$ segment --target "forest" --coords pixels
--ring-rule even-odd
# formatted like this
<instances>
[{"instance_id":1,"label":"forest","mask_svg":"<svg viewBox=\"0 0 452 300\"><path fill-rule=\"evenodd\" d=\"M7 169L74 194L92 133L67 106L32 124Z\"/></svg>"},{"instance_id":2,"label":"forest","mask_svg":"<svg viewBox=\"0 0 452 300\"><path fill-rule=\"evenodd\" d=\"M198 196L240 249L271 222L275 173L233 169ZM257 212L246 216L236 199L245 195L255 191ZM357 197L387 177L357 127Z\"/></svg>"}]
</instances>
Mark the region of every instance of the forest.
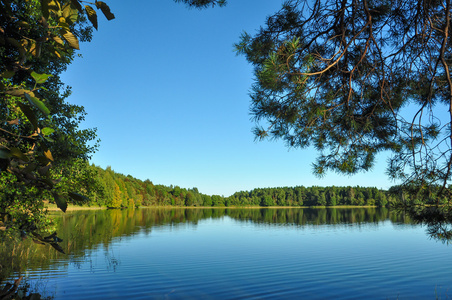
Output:
<instances>
[{"instance_id":1,"label":"forest","mask_svg":"<svg viewBox=\"0 0 452 300\"><path fill-rule=\"evenodd\" d=\"M311 186L281 187L257 188L250 191L239 191L230 196L216 195L207 195L202 193L195 187L187 189L176 185L166 186L154 183L148 179L143 181L130 175L125 175L115 172L110 166L105 169L79 160L77 169L69 175L72 180L64 180L71 190L77 190L85 199L87 204L91 206L104 206L110 208L130 208L144 206L209 207L240 207L259 206L263 207L280 206L298 207L303 206L375 206L384 207L396 202L404 201L413 204L425 203L430 204L442 203L446 201L446 197L438 198L436 194L440 187L430 190L427 202L424 194L422 197L407 193L398 186L394 186L387 190L382 190L375 187L365 187L355 186L339 187L333 186L329 187ZM72 204L78 204L75 200Z\"/></svg>"}]
</instances>

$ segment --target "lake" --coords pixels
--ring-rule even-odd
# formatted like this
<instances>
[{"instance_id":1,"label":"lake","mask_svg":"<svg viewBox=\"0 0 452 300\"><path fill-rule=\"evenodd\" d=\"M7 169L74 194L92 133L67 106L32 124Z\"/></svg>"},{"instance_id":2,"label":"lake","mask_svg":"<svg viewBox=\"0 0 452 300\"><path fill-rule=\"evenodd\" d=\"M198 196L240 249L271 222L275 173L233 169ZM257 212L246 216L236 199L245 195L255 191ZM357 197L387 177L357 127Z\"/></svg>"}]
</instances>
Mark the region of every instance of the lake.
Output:
<instances>
[{"instance_id":1,"label":"lake","mask_svg":"<svg viewBox=\"0 0 452 300\"><path fill-rule=\"evenodd\" d=\"M67 254L63 255L46 246L30 245L35 250L30 252L29 260L23 263L27 270L24 275L31 286L56 299L298 299L448 299L452 285L452 248L430 237L423 226L415 224L406 215L394 213L384 208L280 209L159 209L146 208L137 210L78 211L55 215L58 233L64 240L62 246Z\"/></svg>"}]
</instances>

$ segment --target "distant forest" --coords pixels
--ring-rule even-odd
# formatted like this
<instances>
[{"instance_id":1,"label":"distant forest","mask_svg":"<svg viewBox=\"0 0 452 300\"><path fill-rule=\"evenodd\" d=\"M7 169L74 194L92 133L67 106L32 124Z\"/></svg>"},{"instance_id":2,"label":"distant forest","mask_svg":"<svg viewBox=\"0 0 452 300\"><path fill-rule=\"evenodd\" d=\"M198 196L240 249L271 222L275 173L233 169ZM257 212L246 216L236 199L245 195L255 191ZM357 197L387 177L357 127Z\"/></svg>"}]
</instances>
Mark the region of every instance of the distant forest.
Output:
<instances>
[{"instance_id":1,"label":"distant forest","mask_svg":"<svg viewBox=\"0 0 452 300\"><path fill-rule=\"evenodd\" d=\"M387 190L382 190L375 187L364 187L356 186L338 187L334 186L328 187L317 186L309 187L299 186L291 187L257 188L250 191L239 191L228 197L217 195L208 195L200 193L196 187L189 189L182 188L176 185L167 186L154 184L149 180L142 181L131 176L114 172L110 167L103 169L94 165L85 165L78 169L82 172L76 175L77 191L89 199L88 204L113 208L126 208L144 206L170 206L205 207L260 206L264 207L275 206L342 206L346 205L355 206L388 206L392 203L400 200L414 204L422 202L413 195L404 194L398 186L394 186ZM437 199L434 191L430 191L427 201L423 196L423 203L436 203ZM442 202L447 199L438 199Z\"/></svg>"}]
</instances>

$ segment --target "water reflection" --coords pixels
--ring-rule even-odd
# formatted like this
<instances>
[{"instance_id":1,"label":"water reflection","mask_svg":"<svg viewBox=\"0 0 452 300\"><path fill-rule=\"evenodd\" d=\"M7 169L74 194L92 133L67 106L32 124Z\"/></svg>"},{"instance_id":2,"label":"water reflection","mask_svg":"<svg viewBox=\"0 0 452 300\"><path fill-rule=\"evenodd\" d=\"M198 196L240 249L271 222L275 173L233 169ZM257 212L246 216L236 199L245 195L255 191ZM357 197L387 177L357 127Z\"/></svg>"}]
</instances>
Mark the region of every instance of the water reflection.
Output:
<instances>
[{"instance_id":1,"label":"water reflection","mask_svg":"<svg viewBox=\"0 0 452 300\"><path fill-rule=\"evenodd\" d=\"M61 245L67 254L63 255L48 247L24 243L17 246L14 253L21 253L16 256L9 272L27 270L27 274L22 275L46 274L46 278L58 278L58 282L64 281L75 268L84 277L92 273L100 277L104 274L126 275L136 285L140 276L152 276L157 290L161 286L177 286L185 292L190 285L186 280L199 280L199 276L216 284L222 283L224 274L234 274L233 279L246 269L254 276L265 276L271 271L278 276L294 274L294 278L312 278L312 274L306 275L303 270L316 263L313 273L317 272L320 280L327 280L322 276L331 272L331 266L336 265L338 274L367 274L368 270L375 270L387 277L383 264L396 265L401 257L407 256L407 251L392 247L406 232L399 230L392 239L386 237L393 234L391 224L396 228L417 227L416 223L427 222L411 212L393 211L384 208L266 209L261 208L245 209L216 208L210 209L189 209L147 208L138 210L78 211L54 215L59 236L64 240ZM372 248L379 248L374 256L369 256L370 251L365 246L372 243ZM410 260L419 264L420 256L417 252ZM0 244L0 260L6 253ZM377 260L377 265L363 266ZM242 281L250 277L243 272ZM452 219L436 219L449 223ZM269 266L260 265L261 262L270 262ZM254 238L252 246L245 243ZM191 277L196 272L207 272ZM132 262L134 258L139 258L139 262ZM355 233L350 234L349 226ZM68 272L64 277L60 272ZM282 237L277 235L283 231ZM217 272L222 267L223 272ZM388 281L396 280L390 277ZM329 280L336 280L339 276Z\"/></svg>"},{"instance_id":2,"label":"water reflection","mask_svg":"<svg viewBox=\"0 0 452 300\"><path fill-rule=\"evenodd\" d=\"M426 232L430 238L440 241L443 243L448 244L452 241L452 207L442 206L444 207L428 206L415 206L407 208L401 207L396 211L402 212L402 211L409 215L412 219L412 220L418 224L424 225L427 227Z\"/></svg>"},{"instance_id":3,"label":"water reflection","mask_svg":"<svg viewBox=\"0 0 452 300\"><path fill-rule=\"evenodd\" d=\"M0 278L5 278L5 272L18 271L36 267L45 268L52 263L67 264L68 260L74 262L84 257L86 251L104 248L107 254L112 242L116 239L127 239L139 234L149 235L156 228L166 228L170 230L176 230L180 227L192 226L196 227L200 220L224 218L226 216L238 221L252 222L258 225L272 226L276 225L293 226L318 225L333 225L378 223L387 220L397 224L411 224L415 221L405 213L396 213L384 208L354 208L302 209L298 208L276 209L256 208L248 209L214 208L210 209L158 208L145 208L137 210L115 210L79 211L53 214L57 227L58 236L64 239L61 245L67 255L62 254L57 252L50 247L40 247L27 241L14 246L14 254L13 261L0 263L3 266L7 265L11 268L3 268L3 274ZM6 246L4 242L0 250L0 257L7 257L11 251L11 245ZM113 269L116 260L111 259Z\"/></svg>"}]
</instances>

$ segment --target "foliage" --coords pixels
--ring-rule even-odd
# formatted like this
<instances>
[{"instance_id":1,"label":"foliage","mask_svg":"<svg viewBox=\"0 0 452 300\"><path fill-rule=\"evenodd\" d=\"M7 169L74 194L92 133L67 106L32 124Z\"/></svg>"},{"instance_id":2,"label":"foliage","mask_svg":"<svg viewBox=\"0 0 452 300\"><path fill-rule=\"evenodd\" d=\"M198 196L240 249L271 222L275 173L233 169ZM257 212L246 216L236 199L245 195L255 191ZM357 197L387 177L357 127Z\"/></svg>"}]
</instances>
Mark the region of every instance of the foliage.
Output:
<instances>
[{"instance_id":1,"label":"foliage","mask_svg":"<svg viewBox=\"0 0 452 300\"><path fill-rule=\"evenodd\" d=\"M321 176L329 169L346 175L371 170L378 152L392 153L387 170L390 178L414 186L420 190L432 185L441 185L440 193L450 195L447 186L452 174L452 80L449 70L452 64L451 35L451 0L437 1L386 1L290 0L284 2L281 10L268 17L265 25L254 36L244 33L236 47L237 53L243 54L255 69L255 82L252 87L251 98L251 113L257 124L255 131L257 139L283 139L289 147L304 148L311 146L318 150L319 155L314 165L314 173Z\"/></svg>"},{"instance_id":2,"label":"foliage","mask_svg":"<svg viewBox=\"0 0 452 300\"><path fill-rule=\"evenodd\" d=\"M399 195L389 193L388 191L380 190L374 187L338 187L334 186L328 187L320 187L316 186L310 187L299 186L295 187L263 188L258 188L248 192L244 191L238 192L228 198L228 203L234 202L238 206L330 206L342 206L346 205L359 206L377 206L384 207L399 199ZM229 200L232 198L236 200Z\"/></svg>"},{"instance_id":3,"label":"foliage","mask_svg":"<svg viewBox=\"0 0 452 300\"><path fill-rule=\"evenodd\" d=\"M290 207L311 206L376 206L383 207L391 205L397 202L414 203L420 203L425 196L421 194L416 195L407 193L398 186L391 187L388 191L370 187L351 186L343 187L330 186L326 187L313 186L309 187L300 186L292 187L258 188L248 191L239 191L228 197L202 194L196 187L189 189L173 186L156 185L150 180L141 180L128 175L124 175L113 171L111 167L104 169L94 165L90 165L86 162L80 162L78 175L70 175L74 179L72 184L63 177L63 181L71 189L79 191L81 196L86 197L89 205L113 208L134 208L142 206L156 207L161 206L196 207L249 207L286 206ZM432 189L427 204L446 203L446 197L436 197L436 193L440 190L441 186Z\"/></svg>"},{"instance_id":4,"label":"foliage","mask_svg":"<svg viewBox=\"0 0 452 300\"><path fill-rule=\"evenodd\" d=\"M221 7L222 6L226 5L227 1L225 0L175 0L175 2L181 2L187 4L188 7L195 7L200 9L209 7L210 6L214 7L215 6L217 5Z\"/></svg>"},{"instance_id":5,"label":"foliage","mask_svg":"<svg viewBox=\"0 0 452 300\"><path fill-rule=\"evenodd\" d=\"M85 113L83 107L65 103L64 99L70 95L70 88L65 87L58 76L73 61L76 49L79 49L79 41L87 41L91 39L92 26L97 29L97 16L90 4L82 8L82 1L74 0L29 0L25 1L13 0L0 0L0 7L0 102L0 160L1 184L0 227L5 230L20 230L22 235L33 233L34 239L44 243L54 243L55 239L42 238L35 230L48 224L43 204L43 199L54 199L60 209L65 212L67 195L79 201L82 196L68 191L59 183L66 170L74 167L74 163L79 159L86 159L97 149L97 144L91 146L86 143L95 139L95 129L79 130L78 125L84 118ZM109 20L115 17L104 2L96 1L95 6L102 11Z\"/></svg>"}]
</instances>

